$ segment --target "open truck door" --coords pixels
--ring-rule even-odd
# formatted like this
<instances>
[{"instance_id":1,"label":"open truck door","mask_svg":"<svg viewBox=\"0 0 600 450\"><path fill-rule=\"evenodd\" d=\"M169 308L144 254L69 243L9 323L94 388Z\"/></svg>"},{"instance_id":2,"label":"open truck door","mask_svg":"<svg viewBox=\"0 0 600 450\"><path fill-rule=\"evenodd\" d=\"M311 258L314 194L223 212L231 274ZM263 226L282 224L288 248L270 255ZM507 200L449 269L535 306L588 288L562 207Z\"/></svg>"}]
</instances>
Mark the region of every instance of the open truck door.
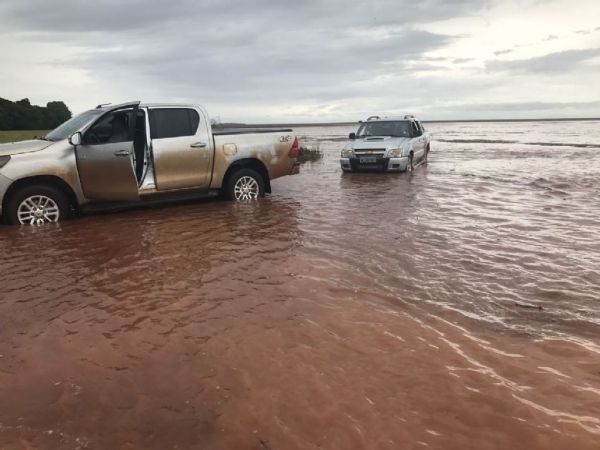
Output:
<instances>
[{"instance_id":1,"label":"open truck door","mask_svg":"<svg viewBox=\"0 0 600 450\"><path fill-rule=\"evenodd\" d=\"M134 133L140 101L117 105L110 109L92 124L80 137L81 143L75 147L78 171L84 195L89 199L109 201L134 201L139 200L138 184L134 166Z\"/></svg>"}]
</instances>

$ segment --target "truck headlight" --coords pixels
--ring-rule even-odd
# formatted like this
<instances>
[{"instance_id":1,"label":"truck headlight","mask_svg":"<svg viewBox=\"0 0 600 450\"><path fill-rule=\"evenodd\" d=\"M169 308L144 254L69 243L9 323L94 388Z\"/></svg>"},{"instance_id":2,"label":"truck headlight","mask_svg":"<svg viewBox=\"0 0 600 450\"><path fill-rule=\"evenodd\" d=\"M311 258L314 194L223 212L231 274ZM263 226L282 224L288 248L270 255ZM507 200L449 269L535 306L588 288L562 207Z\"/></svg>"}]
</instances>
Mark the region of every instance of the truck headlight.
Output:
<instances>
[{"instance_id":1,"label":"truck headlight","mask_svg":"<svg viewBox=\"0 0 600 450\"><path fill-rule=\"evenodd\" d=\"M0 168L4 167L10 160L12 158L9 156L0 156Z\"/></svg>"},{"instance_id":2,"label":"truck headlight","mask_svg":"<svg viewBox=\"0 0 600 450\"><path fill-rule=\"evenodd\" d=\"M395 149L389 150L388 155L388 157L397 157L401 156L402 152L402 150L401 148L397 148Z\"/></svg>"},{"instance_id":3,"label":"truck headlight","mask_svg":"<svg viewBox=\"0 0 600 450\"><path fill-rule=\"evenodd\" d=\"M353 156L353 150L351 149L345 149L347 148L343 149L341 153L341 157L345 158L349 158Z\"/></svg>"}]
</instances>

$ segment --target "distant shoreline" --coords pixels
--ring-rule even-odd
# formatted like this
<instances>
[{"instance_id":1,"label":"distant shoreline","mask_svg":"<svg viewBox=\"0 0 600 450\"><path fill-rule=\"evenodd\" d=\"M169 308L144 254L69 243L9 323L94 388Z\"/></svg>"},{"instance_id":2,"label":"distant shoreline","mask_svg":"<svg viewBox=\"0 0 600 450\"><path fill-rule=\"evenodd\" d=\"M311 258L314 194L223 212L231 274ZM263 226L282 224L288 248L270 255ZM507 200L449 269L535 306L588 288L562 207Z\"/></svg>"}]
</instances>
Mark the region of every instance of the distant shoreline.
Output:
<instances>
[{"instance_id":1,"label":"distant shoreline","mask_svg":"<svg viewBox=\"0 0 600 450\"><path fill-rule=\"evenodd\" d=\"M360 122L335 122L313 123L270 123L266 124L260 123L224 123L212 126L214 128L266 128L289 127L323 127L346 126L354 126ZM434 123L507 123L530 122L551 122L600 121L600 118L549 118L545 119L476 119L454 120L422 120L423 123L431 124Z\"/></svg>"}]
</instances>

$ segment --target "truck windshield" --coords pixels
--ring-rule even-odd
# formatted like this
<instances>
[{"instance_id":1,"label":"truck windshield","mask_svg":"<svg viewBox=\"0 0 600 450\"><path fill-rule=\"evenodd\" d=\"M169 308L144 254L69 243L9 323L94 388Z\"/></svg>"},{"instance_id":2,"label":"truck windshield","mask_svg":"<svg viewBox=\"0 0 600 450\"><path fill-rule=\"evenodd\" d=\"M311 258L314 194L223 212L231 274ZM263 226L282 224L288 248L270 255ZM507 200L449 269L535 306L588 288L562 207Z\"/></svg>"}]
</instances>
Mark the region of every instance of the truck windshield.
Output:
<instances>
[{"instance_id":1,"label":"truck windshield","mask_svg":"<svg viewBox=\"0 0 600 450\"><path fill-rule=\"evenodd\" d=\"M45 139L52 141L62 140L67 138L87 124L104 113L106 111L98 110L89 110L78 115L70 119L59 126L45 136Z\"/></svg>"},{"instance_id":2,"label":"truck windshield","mask_svg":"<svg viewBox=\"0 0 600 450\"><path fill-rule=\"evenodd\" d=\"M379 121L375 122L368 122L361 125L357 133L357 137L360 138L372 136L381 136L404 137L410 137L410 125L408 121Z\"/></svg>"}]
</instances>

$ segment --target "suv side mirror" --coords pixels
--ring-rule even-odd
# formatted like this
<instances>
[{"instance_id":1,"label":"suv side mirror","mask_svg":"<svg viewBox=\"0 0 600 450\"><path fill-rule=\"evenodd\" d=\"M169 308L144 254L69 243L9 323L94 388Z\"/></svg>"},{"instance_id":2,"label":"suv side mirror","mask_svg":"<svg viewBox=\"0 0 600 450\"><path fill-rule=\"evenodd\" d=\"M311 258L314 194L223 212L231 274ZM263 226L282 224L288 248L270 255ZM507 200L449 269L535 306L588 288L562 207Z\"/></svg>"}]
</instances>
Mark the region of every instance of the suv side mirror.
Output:
<instances>
[{"instance_id":1,"label":"suv side mirror","mask_svg":"<svg viewBox=\"0 0 600 450\"><path fill-rule=\"evenodd\" d=\"M354 132L349 134L349 138L350 140L354 140L356 139L356 135Z\"/></svg>"},{"instance_id":2,"label":"suv side mirror","mask_svg":"<svg viewBox=\"0 0 600 450\"><path fill-rule=\"evenodd\" d=\"M82 141L82 137L81 132L78 131L69 137L69 143L74 146L81 145Z\"/></svg>"}]
</instances>

